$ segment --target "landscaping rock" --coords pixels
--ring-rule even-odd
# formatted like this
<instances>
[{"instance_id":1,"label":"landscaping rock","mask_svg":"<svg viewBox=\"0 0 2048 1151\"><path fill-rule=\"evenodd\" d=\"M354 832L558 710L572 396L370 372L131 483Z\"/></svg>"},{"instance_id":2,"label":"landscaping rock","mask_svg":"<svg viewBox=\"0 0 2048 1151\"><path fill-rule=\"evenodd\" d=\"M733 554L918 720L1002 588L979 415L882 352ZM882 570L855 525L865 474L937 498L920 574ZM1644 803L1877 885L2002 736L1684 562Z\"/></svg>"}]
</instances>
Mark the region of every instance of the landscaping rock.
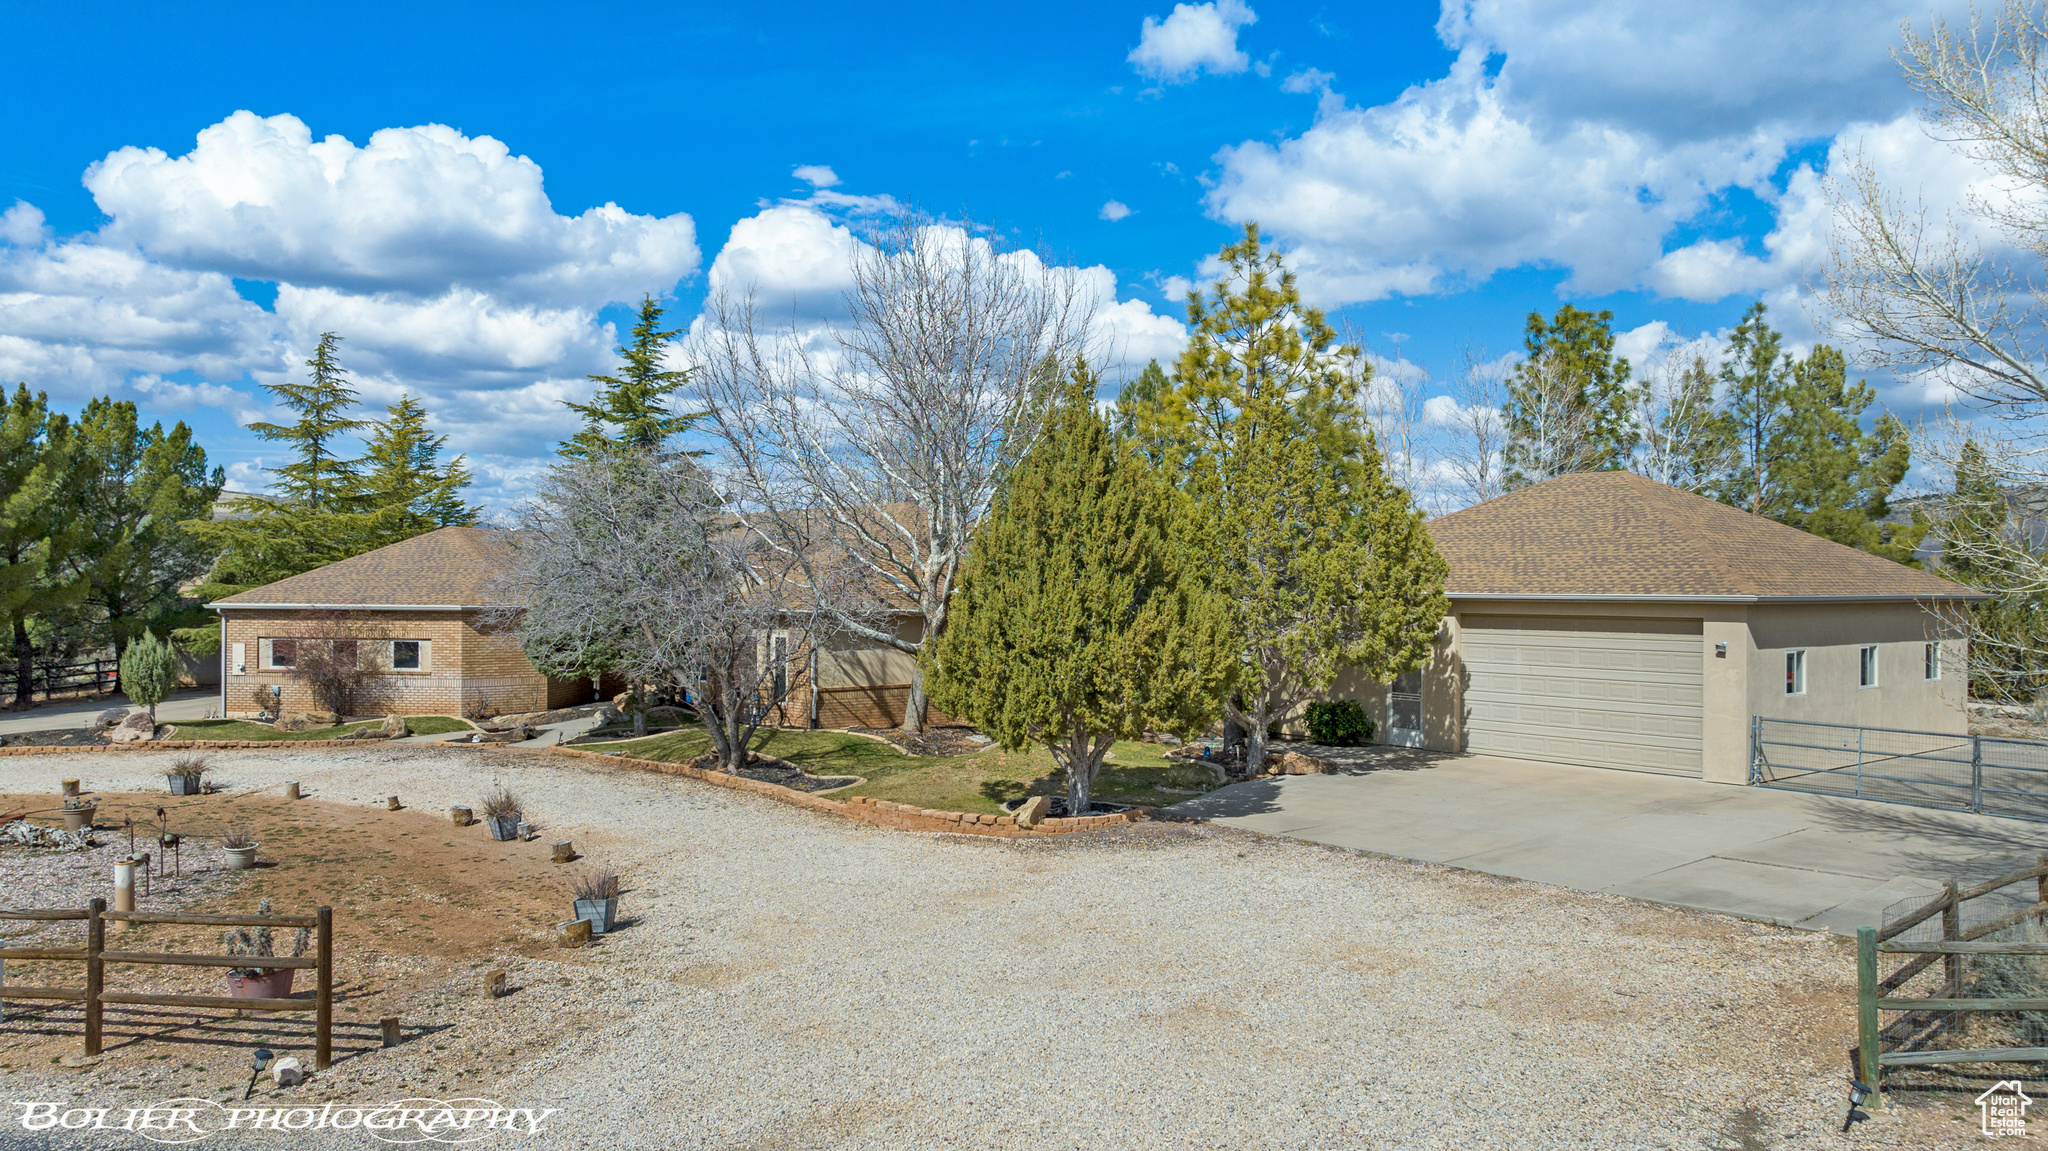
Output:
<instances>
[{"instance_id":1,"label":"landscaping rock","mask_svg":"<svg viewBox=\"0 0 2048 1151\"><path fill-rule=\"evenodd\" d=\"M298 1085L306 1078L301 1061L293 1057L283 1057L272 1064L271 1075L276 1086L287 1087Z\"/></svg>"},{"instance_id":2,"label":"landscaping rock","mask_svg":"<svg viewBox=\"0 0 2048 1151\"><path fill-rule=\"evenodd\" d=\"M286 712L278 717L273 726L275 730L287 733L307 732L333 726L331 717L324 721L318 717L324 713L310 713Z\"/></svg>"},{"instance_id":3,"label":"landscaping rock","mask_svg":"<svg viewBox=\"0 0 2048 1151\"><path fill-rule=\"evenodd\" d=\"M1268 775L1294 775L1331 774L1337 772L1338 764L1334 761L1297 752L1289 751L1268 759L1266 770Z\"/></svg>"},{"instance_id":4,"label":"landscaping rock","mask_svg":"<svg viewBox=\"0 0 2048 1151\"><path fill-rule=\"evenodd\" d=\"M390 714L385 716L380 727L375 731L376 738L393 739L403 738L408 734L406 722L402 716L395 714Z\"/></svg>"},{"instance_id":5,"label":"landscaping rock","mask_svg":"<svg viewBox=\"0 0 2048 1151\"><path fill-rule=\"evenodd\" d=\"M116 707L105 710L96 717L94 725L96 729L103 729L115 726L124 718L127 713L125 708Z\"/></svg>"},{"instance_id":6,"label":"landscaping rock","mask_svg":"<svg viewBox=\"0 0 2048 1151\"><path fill-rule=\"evenodd\" d=\"M1046 818L1051 805L1050 799L1045 796L1035 796L1030 798L1017 808L1015 813L1016 825L1021 828L1032 829Z\"/></svg>"},{"instance_id":7,"label":"landscaping rock","mask_svg":"<svg viewBox=\"0 0 2048 1151\"><path fill-rule=\"evenodd\" d=\"M109 734L110 741L117 744L152 741L156 738L156 725L145 711L134 711L123 717L119 723L115 725Z\"/></svg>"},{"instance_id":8,"label":"landscaping rock","mask_svg":"<svg viewBox=\"0 0 2048 1151\"><path fill-rule=\"evenodd\" d=\"M313 709L302 713L310 719L324 726L332 726L339 723L342 718L335 712Z\"/></svg>"}]
</instances>

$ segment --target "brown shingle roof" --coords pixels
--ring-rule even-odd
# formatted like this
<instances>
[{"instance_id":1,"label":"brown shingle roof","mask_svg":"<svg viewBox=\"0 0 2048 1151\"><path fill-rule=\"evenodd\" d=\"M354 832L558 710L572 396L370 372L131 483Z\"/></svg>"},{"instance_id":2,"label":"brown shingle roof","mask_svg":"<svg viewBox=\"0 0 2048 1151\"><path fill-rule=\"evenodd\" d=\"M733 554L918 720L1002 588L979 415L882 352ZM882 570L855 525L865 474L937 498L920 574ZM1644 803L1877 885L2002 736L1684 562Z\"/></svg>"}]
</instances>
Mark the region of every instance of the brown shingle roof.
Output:
<instances>
[{"instance_id":1,"label":"brown shingle roof","mask_svg":"<svg viewBox=\"0 0 2048 1151\"><path fill-rule=\"evenodd\" d=\"M422 606L483 606L489 581L511 560L504 533L472 527L446 527L219 600L221 605Z\"/></svg>"},{"instance_id":2,"label":"brown shingle roof","mask_svg":"<svg viewBox=\"0 0 2048 1151\"><path fill-rule=\"evenodd\" d=\"M1976 594L1961 585L1627 472L1599 472L1556 477L1432 521L1429 529L1450 567L1449 595L1754 597L1947 598Z\"/></svg>"}]
</instances>

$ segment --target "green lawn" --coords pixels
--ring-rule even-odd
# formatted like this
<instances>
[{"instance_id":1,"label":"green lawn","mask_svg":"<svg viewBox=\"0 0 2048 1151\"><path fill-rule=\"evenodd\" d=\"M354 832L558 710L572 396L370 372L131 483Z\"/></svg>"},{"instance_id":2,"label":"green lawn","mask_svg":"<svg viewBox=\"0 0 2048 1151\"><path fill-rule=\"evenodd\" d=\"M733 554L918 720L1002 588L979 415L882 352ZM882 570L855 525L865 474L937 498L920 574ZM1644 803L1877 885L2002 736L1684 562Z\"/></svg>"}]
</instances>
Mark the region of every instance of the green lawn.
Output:
<instances>
[{"instance_id":1,"label":"green lawn","mask_svg":"<svg viewBox=\"0 0 2048 1151\"><path fill-rule=\"evenodd\" d=\"M204 741L297 741L333 739L353 731L380 726L381 720L341 725L304 732L280 732L270 725L237 720L209 719L176 722L176 739ZM442 716L407 717L406 723L410 734L444 734L471 729L471 725L464 720Z\"/></svg>"},{"instance_id":2,"label":"green lawn","mask_svg":"<svg viewBox=\"0 0 2048 1151\"><path fill-rule=\"evenodd\" d=\"M1012 753L997 749L960 757L907 757L886 744L857 735L831 731L762 729L752 745L757 751L791 761L816 776L857 775L866 783L830 794L835 798L865 796L945 810L996 814L1002 801L1033 794L1065 794L1064 780L1056 778L1050 754L1039 747ZM1115 745L1093 792L1099 800L1157 806L1188 798L1155 790L1159 784L1193 789L1208 772L1164 759L1160 746L1125 741ZM685 761L708 752L709 739L699 728L602 746L603 752L663 761Z\"/></svg>"}]
</instances>

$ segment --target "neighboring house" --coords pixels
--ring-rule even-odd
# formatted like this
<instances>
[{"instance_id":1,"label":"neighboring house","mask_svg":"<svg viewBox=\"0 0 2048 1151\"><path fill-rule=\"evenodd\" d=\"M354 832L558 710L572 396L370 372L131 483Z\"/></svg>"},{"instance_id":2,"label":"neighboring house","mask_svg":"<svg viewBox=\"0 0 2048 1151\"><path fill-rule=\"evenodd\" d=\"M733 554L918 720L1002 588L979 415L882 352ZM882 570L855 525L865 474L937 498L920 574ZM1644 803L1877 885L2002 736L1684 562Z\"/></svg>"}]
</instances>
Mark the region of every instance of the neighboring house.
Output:
<instances>
[{"instance_id":1,"label":"neighboring house","mask_svg":"<svg viewBox=\"0 0 2048 1151\"><path fill-rule=\"evenodd\" d=\"M509 713L567 706L597 698L591 681L548 678L531 665L507 626L493 620L488 588L511 559L503 533L478 528L450 526L210 603L222 618L222 703L230 716L256 713L255 692L281 686L286 710L301 710L318 706L294 671L302 644L352 643L361 657L388 671L379 677L377 709L413 714ZM893 727L901 719L915 660L904 653L846 637L824 639L815 657L787 631L764 636L763 655L779 665L785 700L769 719L792 726ZM919 622L913 617L901 619L906 635L915 636ZM624 685L606 681L604 695L621 691Z\"/></svg>"},{"instance_id":2,"label":"neighboring house","mask_svg":"<svg viewBox=\"0 0 2048 1151\"><path fill-rule=\"evenodd\" d=\"M534 668L509 630L489 618L488 586L510 558L502 535L482 528L447 527L209 603L222 619L222 704L229 716L255 713L254 692L281 686L286 710L305 710L319 706L293 671L306 644L353 643L361 658L383 669L374 698L377 710L414 714L510 713L590 702L594 693L591 681L551 679Z\"/></svg>"},{"instance_id":3,"label":"neighboring house","mask_svg":"<svg viewBox=\"0 0 2048 1151\"><path fill-rule=\"evenodd\" d=\"M1430 665L1387 686L1355 676L1340 679L1331 695L1364 701L1387 743L1746 782L1752 716L1961 734L1966 730L1966 642L1928 609L1980 597L1960 585L1624 471L1557 477L1432 521L1429 530L1448 563L1451 609Z\"/></svg>"}]
</instances>

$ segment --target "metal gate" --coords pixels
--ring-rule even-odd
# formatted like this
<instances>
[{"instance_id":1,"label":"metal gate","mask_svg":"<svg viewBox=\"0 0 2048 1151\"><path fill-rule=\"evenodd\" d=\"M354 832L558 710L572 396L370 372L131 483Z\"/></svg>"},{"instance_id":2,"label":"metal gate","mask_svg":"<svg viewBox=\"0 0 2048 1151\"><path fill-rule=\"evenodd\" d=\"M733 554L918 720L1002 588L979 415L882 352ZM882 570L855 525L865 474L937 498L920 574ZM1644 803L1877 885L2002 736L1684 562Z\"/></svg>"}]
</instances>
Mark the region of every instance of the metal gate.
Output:
<instances>
[{"instance_id":1,"label":"metal gate","mask_svg":"<svg viewBox=\"0 0 2048 1151\"><path fill-rule=\"evenodd\" d=\"M1751 785L2048 822L2048 743L1980 736L1839 725L1754 716L1752 720Z\"/></svg>"}]
</instances>

